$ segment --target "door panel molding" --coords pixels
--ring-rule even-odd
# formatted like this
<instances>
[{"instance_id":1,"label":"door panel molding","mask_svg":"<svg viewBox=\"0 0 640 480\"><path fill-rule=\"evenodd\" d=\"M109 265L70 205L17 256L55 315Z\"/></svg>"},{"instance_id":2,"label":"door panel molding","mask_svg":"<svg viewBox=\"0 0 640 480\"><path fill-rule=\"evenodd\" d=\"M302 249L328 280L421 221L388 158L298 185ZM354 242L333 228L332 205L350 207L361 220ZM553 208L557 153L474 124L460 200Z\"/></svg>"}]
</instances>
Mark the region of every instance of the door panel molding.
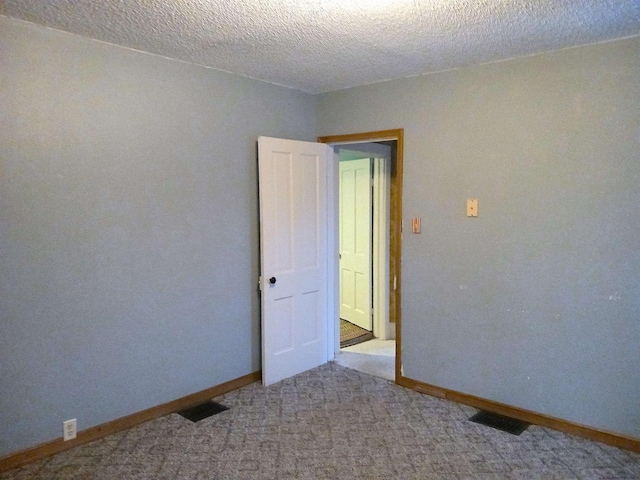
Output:
<instances>
[{"instance_id":1,"label":"door panel molding","mask_svg":"<svg viewBox=\"0 0 640 480\"><path fill-rule=\"evenodd\" d=\"M329 359L327 327L330 317L328 308L332 300L329 295L329 276L332 272L329 263L331 228L328 213L328 179L333 152L324 144L281 139L260 136L258 140L258 159L260 218L261 284L262 360L263 384L268 385L323 364Z\"/></svg>"},{"instance_id":2,"label":"door panel molding","mask_svg":"<svg viewBox=\"0 0 640 480\"><path fill-rule=\"evenodd\" d=\"M369 331L373 330L372 317L372 291L371 287L372 271L372 226L371 222L372 202L371 177L371 158L339 161L340 179L339 192L340 202L339 223L340 245L340 318L348 321Z\"/></svg>"},{"instance_id":3,"label":"door panel molding","mask_svg":"<svg viewBox=\"0 0 640 480\"><path fill-rule=\"evenodd\" d=\"M375 336L382 340L395 339L391 326L396 324L389 323L389 292L391 287L390 283L389 266L390 262L388 261L390 240L390 206L389 202L390 196L390 172L391 156L387 158L374 158L374 174L373 209L374 213L373 232L373 276L374 280L373 291L373 319Z\"/></svg>"}]
</instances>

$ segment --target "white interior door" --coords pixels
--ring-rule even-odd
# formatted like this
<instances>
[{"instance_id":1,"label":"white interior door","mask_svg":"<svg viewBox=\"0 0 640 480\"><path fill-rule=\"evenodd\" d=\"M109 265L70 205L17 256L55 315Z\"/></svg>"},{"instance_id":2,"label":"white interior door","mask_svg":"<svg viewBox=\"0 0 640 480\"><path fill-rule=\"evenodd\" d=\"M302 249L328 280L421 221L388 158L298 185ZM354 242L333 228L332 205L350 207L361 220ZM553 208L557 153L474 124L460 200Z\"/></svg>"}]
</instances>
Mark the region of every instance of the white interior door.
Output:
<instances>
[{"instance_id":1,"label":"white interior door","mask_svg":"<svg viewBox=\"0 0 640 480\"><path fill-rule=\"evenodd\" d=\"M372 207L371 162L370 157L356 160L341 161L339 167L339 213L340 231L339 235L340 265L340 317L365 329L371 331L373 327L372 322Z\"/></svg>"},{"instance_id":2,"label":"white interior door","mask_svg":"<svg viewBox=\"0 0 640 480\"><path fill-rule=\"evenodd\" d=\"M263 384L268 385L325 363L328 359L327 326L334 311L329 305L328 250L328 173L329 161L333 161L333 151L325 144L259 137L259 171L262 329L262 366Z\"/></svg>"}]
</instances>

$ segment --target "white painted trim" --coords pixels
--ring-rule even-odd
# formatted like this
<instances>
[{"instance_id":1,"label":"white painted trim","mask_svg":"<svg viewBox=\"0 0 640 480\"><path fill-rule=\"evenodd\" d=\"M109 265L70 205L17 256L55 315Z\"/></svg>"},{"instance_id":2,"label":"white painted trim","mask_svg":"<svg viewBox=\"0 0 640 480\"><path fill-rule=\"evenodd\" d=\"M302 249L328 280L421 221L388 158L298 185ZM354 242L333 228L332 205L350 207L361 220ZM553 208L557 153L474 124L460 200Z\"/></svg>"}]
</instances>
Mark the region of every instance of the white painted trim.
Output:
<instances>
[{"instance_id":1,"label":"white painted trim","mask_svg":"<svg viewBox=\"0 0 640 480\"><path fill-rule=\"evenodd\" d=\"M339 319L340 295L339 272L339 225L338 221L339 203L339 156L330 145L326 145L328 149L327 182L327 195L328 251L327 258L328 292L327 296L328 300L327 344L328 356L328 361L332 361L340 351L340 323Z\"/></svg>"},{"instance_id":2,"label":"white painted trim","mask_svg":"<svg viewBox=\"0 0 640 480\"><path fill-rule=\"evenodd\" d=\"M374 280L373 299L373 325L374 335L381 340L396 338L389 322L389 279L390 209L390 158L374 158L373 219L373 276Z\"/></svg>"}]
</instances>

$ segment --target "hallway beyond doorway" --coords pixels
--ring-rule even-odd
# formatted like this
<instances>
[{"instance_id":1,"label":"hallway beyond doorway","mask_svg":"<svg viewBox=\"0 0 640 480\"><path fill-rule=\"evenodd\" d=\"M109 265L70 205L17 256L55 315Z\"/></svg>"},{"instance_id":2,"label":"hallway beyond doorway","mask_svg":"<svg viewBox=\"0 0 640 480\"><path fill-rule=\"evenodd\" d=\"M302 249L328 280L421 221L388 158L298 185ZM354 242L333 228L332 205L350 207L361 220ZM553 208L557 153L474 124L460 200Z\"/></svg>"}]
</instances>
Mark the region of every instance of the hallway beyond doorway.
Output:
<instances>
[{"instance_id":1,"label":"hallway beyond doorway","mask_svg":"<svg viewBox=\"0 0 640 480\"><path fill-rule=\"evenodd\" d=\"M395 340L385 340L373 339L366 342L355 345L350 347L342 348L336 356L336 362L345 367L392 381L395 381L395 354L396 344Z\"/></svg>"}]
</instances>

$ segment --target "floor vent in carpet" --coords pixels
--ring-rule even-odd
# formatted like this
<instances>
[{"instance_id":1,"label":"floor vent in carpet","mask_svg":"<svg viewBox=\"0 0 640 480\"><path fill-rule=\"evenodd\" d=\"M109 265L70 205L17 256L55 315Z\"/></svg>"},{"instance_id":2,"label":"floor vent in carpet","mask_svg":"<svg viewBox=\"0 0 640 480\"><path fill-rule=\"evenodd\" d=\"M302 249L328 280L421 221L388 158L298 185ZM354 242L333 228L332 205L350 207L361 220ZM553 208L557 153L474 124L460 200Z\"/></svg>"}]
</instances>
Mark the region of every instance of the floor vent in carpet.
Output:
<instances>
[{"instance_id":1,"label":"floor vent in carpet","mask_svg":"<svg viewBox=\"0 0 640 480\"><path fill-rule=\"evenodd\" d=\"M514 435L519 435L528 428L530 424L508 417L484 411L480 411L468 419L471 420L470 421L497 429Z\"/></svg>"},{"instance_id":2,"label":"floor vent in carpet","mask_svg":"<svg viewBox=\"0 0 640 480\"><path fill-rule=\"evenodd\" d=\"M189 420L193 422L197 422L201 420L217 414L229 409L228 407L212 401L208 401L206 402L187 409L177 412L180 415Z\"/></svg>"}]
</instances>

